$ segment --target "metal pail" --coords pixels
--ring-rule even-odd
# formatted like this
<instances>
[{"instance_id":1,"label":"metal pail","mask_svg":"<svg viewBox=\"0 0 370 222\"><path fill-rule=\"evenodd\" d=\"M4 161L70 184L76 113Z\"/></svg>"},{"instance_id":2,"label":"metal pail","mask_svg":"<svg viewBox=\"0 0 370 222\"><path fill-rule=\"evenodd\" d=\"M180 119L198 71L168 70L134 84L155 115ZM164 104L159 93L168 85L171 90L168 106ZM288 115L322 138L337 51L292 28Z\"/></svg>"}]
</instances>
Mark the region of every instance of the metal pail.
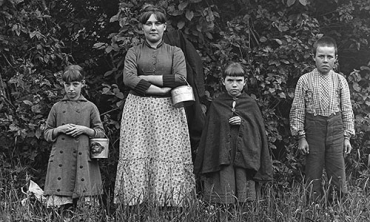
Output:
<instances>
[{"instance_id":1,"label":"metal pail","mask_svg":"<svg viewBox=\"0 0 370 222\"><path fill-rule=\"evenodd\" d=\"M94 138L90 139L90 150L91 158L108 158L109 148L109 139L107 138Z\"/></svg>"},{"instance_id":2,"label":"metal pail","mask_svg":"<svg viewBox=\"0 0 370 222\"><path fill-rule=\"evenodd\" d=\"M174 107L178 108L190 105L195 101L195 99L192 87L189 85L184 85L176 88L171 91L171 95L173 104Z\"/></svg>"}]
</instances>

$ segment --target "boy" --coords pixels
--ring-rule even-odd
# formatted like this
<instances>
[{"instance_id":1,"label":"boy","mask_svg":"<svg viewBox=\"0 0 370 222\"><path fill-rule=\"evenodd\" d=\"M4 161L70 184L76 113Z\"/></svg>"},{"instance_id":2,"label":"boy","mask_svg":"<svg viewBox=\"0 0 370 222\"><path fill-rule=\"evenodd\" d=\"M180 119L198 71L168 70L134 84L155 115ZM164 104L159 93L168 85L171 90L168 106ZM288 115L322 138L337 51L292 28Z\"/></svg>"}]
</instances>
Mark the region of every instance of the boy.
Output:
<instances>
[{"instance_id":1,"label":"boy","mask_svg":"<svg viewBox=\"0 0 370 222\"><path fill-rule=\"evenodd\" d=\"M299 78L295 91L295 95L290 113L290 124L292 135L298 136L298 149L307 154L306 159L306 178L308 184L312 184L313 198L316 199L322 196L321 180L324 166L329 179L337 190L344 194L348 193L345 180L345 168L343 150L347 155L352 149L350 142L350 138L354 133L353 113L350 98L349 88L346 79L339 74L334 72L333 69L337 56L337 46L335 40L330 37L323 36L314 45L314 59L316 67L313 71L305 74Z\"/></svg>"}]
</instances>

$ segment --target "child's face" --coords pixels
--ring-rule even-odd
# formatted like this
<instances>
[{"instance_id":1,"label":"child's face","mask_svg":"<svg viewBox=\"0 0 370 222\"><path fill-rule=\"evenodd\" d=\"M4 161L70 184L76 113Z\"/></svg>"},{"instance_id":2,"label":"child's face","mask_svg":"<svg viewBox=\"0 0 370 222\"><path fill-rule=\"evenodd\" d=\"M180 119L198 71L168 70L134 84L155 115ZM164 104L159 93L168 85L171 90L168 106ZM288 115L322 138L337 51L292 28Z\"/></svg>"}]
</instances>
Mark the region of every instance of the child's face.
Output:
<instances>
[{"instance_id":1,"label":"child's face","mask_svg":"<svg viewBox=\"0 0 370 222\"><path fill-rule=\"evenodd\" d=\"M235 96L239 96L241 93L246 83L245 78L246 77L240 76L226 76L226 78L224 78L222 82L226 89L229 95L234 97Z\"/></svg>"},{"instance_id":2,"label":"child's face","mask_svg":"<svg viewBox=\"0 0 370 222\"><path fill-rule=\"evenodd\" d=\"M80 97L81 93L81 90L84 85L84 82L78 81L73 81L71 82L64 82L64 87L66 94L67 97L71 100L76 100Z\"/></svg>"}]
</instances>

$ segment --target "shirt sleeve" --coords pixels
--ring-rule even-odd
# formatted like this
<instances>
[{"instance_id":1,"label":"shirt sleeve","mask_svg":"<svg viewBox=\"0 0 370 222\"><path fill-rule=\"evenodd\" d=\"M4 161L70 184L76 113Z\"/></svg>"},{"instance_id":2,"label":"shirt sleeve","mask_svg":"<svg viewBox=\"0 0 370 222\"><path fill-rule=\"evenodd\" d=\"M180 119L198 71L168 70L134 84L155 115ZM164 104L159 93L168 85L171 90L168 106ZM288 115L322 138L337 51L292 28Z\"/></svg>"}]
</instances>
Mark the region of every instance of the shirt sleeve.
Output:
<instances>
[{"instance_id":1,"label":"shirt sleeve","mask_svg":"<svg viewBox=\"0 0 370 222\"><path fill-rule=\"evenodd\" d=\"M304 98L305 94L304 83L302 76L298 81L295 91L294 97L292 105L290 112L290 124L291 132L293 136L300 135L305 135L304 127L305 113L305 102Z\"/></svg>"},{"instance_id":2,"label":"shirt sleeve","mask_svg":"<svg viewBox=\"0 0 370 222\"><path fill-rule=\"evenodd\" d=\"M346 80L343 76L340 76L340 81L342 88L340 98L341 96L341 106L342 116L344 128L344 134L347 138L348 137L355 135L354 124L354 116L351 102L350 97L350 93L348 84Z\"/></svg>"},{"instance_id":3,"label":"shirt sleeve","mask_svg":"<svg viewBox=\"0 0 370 222\"><path fill-rule=\"evenodd\" d=\"M152 84L144 80L139 77L138 78L137 65L137 57L135 52L135 48L134 47L129 49L126 55L123 73L123 81L125 85L132 89L136 92L141 95L145 95L146 91L151 85Z\"/></svg>"},{"instance_id":4,"label":"shirt sleeve","mask_svg":"<svg viewBox=\"0 0 370 222\"><path fill-rule=\"evenodd\" d=\"M183 52L180 48L176 47L174 47L173 57L172 66L173 73L169 75L163 75L163 86L168 87L174 88L175 87L186 84L187 71L186 70L186 62L185 57Z\"/></svg>"},{"instance_id":5,"label":"shirt sleeve","mask_svg":"<svg viewBox=\"0 0 370 222\"><path fill-rule=\"evenodd\" d=\"M90 115L91 127L95 132L95 133L94 137L99 138L105 137L106 136L103 125L101 120L99 111L97 107L96 107L93 103L92 108Z\"/></svg>"},{"instance_id":6,"label":"shirt sleeve","mask_svg":"<svg viewBox=\"0 0 370 222\"><path fill-rule=\"evenodd\" d=\"M54 139L52 135L53 133L53 131L56 127L56 107L55 107L56 105L54 104L49 113L46 123L46 127L44 131L44 137L46 141L51 142L55 142L56 140L56 136Z\"/></svg>"}]
</instances>

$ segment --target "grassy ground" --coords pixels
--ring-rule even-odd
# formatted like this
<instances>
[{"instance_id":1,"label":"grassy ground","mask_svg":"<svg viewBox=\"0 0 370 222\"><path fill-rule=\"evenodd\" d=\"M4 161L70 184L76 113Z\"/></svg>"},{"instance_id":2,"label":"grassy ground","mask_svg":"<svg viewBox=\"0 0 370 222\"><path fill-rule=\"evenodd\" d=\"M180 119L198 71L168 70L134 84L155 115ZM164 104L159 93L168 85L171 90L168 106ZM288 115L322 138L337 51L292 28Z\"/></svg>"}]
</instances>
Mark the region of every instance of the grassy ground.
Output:
<instances>
[{"instance_id":1,"label":"grassy ground","mask_svg":"<svg viewBox=\"0 0 370 222\"><path fill-rule=\"evenodd\" d=\"M0 221L8 222L21 221L124 221L130 222L143 221L151 222L174 221L200 221L204 222L223 221L271 221L275 222L282 221L316 221L354 221L359 222L366 221L370 221L370 198L368 193L364 190L358 187L350 186L350 192L347 197L340 199L335 198L334 201L328 203L325 198L315 203L310 203L306 199L305 191L303 184L293 184L291 187L279 188L275 185L266 186L263 191L263 196L257 201L246 203L227 206L220 206L208 205L200 199L193 198L186 201L186 206L179 208L163 208L150 203L146 203L133 207L129 207L122 205L102 204L98 207L91 206L80 202L76 208L72 211L67 210L62 212L57 210L47 209L39 202L30 198L22 205L22 201L26 196L16 188L9 186L6 188L0 188Z\"/></svg>"}]
</instances>

